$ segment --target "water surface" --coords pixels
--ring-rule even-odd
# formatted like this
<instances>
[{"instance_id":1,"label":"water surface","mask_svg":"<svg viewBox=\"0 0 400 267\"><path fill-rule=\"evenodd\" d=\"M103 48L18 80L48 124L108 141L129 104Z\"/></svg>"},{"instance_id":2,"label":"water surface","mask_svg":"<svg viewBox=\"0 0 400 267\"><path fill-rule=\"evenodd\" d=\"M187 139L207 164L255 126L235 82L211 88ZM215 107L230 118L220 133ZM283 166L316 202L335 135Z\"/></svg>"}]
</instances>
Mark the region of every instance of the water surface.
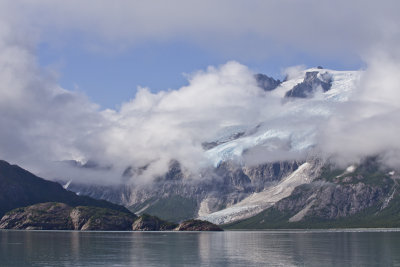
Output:
<instances>
[{"instance_id":1,"label":"water surface","mask_svg":"<svg viewBox=\"0 0 400 267\"><path fill-rule=\"evenodd\" d=\"M396 230L389 231L384 230L312 231L250 231L202 232L89 232L67 231L14 231L0 230L0 266L400 266L400 232Z\"/></svg>"}]
</instances>

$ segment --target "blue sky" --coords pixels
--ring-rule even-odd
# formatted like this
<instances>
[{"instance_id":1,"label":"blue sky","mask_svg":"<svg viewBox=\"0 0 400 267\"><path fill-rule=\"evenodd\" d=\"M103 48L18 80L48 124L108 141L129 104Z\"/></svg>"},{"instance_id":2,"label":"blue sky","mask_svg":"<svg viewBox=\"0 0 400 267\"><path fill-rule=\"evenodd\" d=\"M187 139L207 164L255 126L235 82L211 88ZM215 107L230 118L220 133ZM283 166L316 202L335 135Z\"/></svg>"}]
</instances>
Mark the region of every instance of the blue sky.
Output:
<instances>
[{"instance_id":1,"label":"blue sky","mask_svg":"<svg viewBox=\"0 0 400 267\"><path fill-rule=\"evenodd\" d=\"M110 2L78 1L57 2L42 0L35 3L24 1L19 4L8 0L9 9L14 8L18 18L29 25L31 32L38 33L35 42L38 61L41 66L53 68L59 73L59 82L65 89L82 91L103 108L114 108L134 97L137 86L147 86L154 92L161 90L177 89L187 82L183 74L203 70L210 65L218 66L233 59L247 66L255 72L260 72L278 78L282 78L282 69L299 64L308 67L321 65L327 68L344 70L364 68L363 57L368 49L379 40L383 39L388 32L382 33L382 27L375 28L382 21L391 21L397 14L389 14L393 8L381 5L376 9L360 10L360 1L339 1L333 6L329 1L261 1L255 0L249 3L245 1L187 1L175 0L170 2L150 1L145 3L117 1ZM386 9L380 15L379 8ZM9 20L17 20L13 16Z\"/></svg>"},{"instance_id":2,"label":"blue sky","mask_svg":"<svg viewBox=\"0 0 400 267\"><path fill-rule=\"evenodd\" d=\"M246 65L255 72L260 72L279 79L283 78L282 71L287 67L298 65L303 65L310 67L322 65L326 68L341 70L347 70L358 69L362 67L362 61L355 55L349 60L340 59L293 50L266 57L244 57L240 54L230 53L221 53L217 50L206 49L189 42L178 41L166 42L150 42L116 52L104 53L89 50L70 39L67 44L60 47L47 43L38 44L38 58L41 66L55 68L59 74L59 82L65 89L81 91L88 95L91 100L100 105L102 109L107 108L118 108L120 104L133 98L138 86L147 87L153 92L162 90L177 89L187 84L187 79L185 75L204 69L211 65L216 66L223 64L230 60L234 60Z\"/></svg>"},{"instance_id":3,"label":"blue sky","mask_svg":"<svg viewBox=\"0 0 400 267\"><path fill-rule=\"evenodd\" d=\"M372 1L335 1L334 5L329 1L317 1L309 0L295 1L287 0L275 1L253 0L188 1L178 0L164 1L150 0L145 2L116 0L112 1L90 0L51 1L47 0L29 1L25 0L17 1L6 0L1 3L0 23L4 22L12 28L13 35L11 43L23 40L28 47L34 47L34 55L40 66L58 74L58 83L67 90L83 92L102 109L109 108L118 108L121 104L134 98L138 86L149 87L152 92L179 88L188 83L184 74L204 70L210 65L219 66L233 60L245 65L255 72L263 73L276 78L283 78L283 69L296 65L311 67L321 65L327 68L342 70L354 70L366 67L366 62L372 51L390 49L386 44L396 43L398 39L398 1L390 0L379 3Z\"/></svg>"},{"instance_id":4,"label":"blue sky","mask_svg":"<svg viewBox=\"0 0 400 267\"><path fill-rule=\"evenodd\" d=\"M355 57L349 62L307 53L300 51L258 59L253 57L243 59L241 55L224 55L209 49L204 49L188 42L177 41L165 43L149 42L145 44L114 53L102 53L90 51L79 45L74 45L72 41L66 46L59 48L43 43L38 46L38 56L41 66L55 68L59 74L59 82L65 89L81 91L88 95L91 100L97 103L103 108L117 108L120 104L133 98L138 86L147 87L153 92L171 89L177 89L187 84L186 74L205 69L210 65L217 66L225 63L230 60L234 60L246 65L255 72L260 72L279 79L283 78L282 71L287 67L298 65L303 65L310 67L321 65L327 68L342 70L360 69L363 62Z\"/></svg>"}]
</instances>

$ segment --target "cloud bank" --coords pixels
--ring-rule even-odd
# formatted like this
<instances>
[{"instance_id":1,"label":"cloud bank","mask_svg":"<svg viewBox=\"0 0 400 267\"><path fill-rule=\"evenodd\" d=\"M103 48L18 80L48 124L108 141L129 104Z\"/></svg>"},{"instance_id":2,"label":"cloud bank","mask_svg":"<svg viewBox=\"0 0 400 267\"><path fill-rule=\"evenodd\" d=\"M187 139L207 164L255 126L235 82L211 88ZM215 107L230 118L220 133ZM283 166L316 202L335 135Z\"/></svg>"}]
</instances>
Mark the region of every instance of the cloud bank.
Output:
<instances>
[{"instance_id":1,"label":"cloud bank","mask_svg":"<svg viewBox=\"0 0 400 267\"><path fill-rule=\"evenodd\" d=\"M400 169L400 142L398 135L400 128L400 79L398 75L400 71L400 61L398 55L398 48L393 50L384 52L380 51L372 54L368 61L368 67L364 74L359 86L355 88L353 95L349 102L340 105L334 115L326 123L321 126L320 137L318 141L321 150L328 155L334 157L335 161L344 164L351 162L356 162L366 156L376 155L380 155L382 161L392 167Z\"/></svg>"},{"instance_id":2,"label":"cloud bank","mask_svg":"<svg viewBox=\"0 0 400 267\"><path fill-rule=\"evenodd\" d=\"M277 2L255 1L250 5L240 1L218 2L203 1L193 5L185 1L176 1L172 4L151 1L139 4L135 2L104 2L101 8L97 1L62 1L1 1L0 8L0 158L19 164L48 178L75 178L90 182L118 182L127 165L139 168L148 166L143 177L151 177L165 173L171 159L179 160L185 167L193 172L213 164L203 154L202 143L211 140L224 128L236 126L254 126L263 122L265 127L276 127L288 134L266 147L258 147L246 158L253 163L303 157L303 153L288 153L285 149L291 138L306 135L310 129L316 129L315 148L322 154L335 157L338 162L350 163L370 154L381 154L385 162L393 166L400 166L400 143L396 135L400 131L399 110L399 37L397 9L398 1L386 1L382 3L359 1L330 3L323 1L281 1ZM152 94L148 88L140 88L132 99L122 104L119 110L101 110L82 93L69 91L60 87L54 72L42 68L37 64L36 45L43 41L56 42L57 37L67 38L77 32L86 37L84 44L94 49L97 43L124 47L151 40L165 41L186 36L190 41L217 49L227 48L236 39L247 50L262 39L270 46L281 45L318 53L343 53L361 51L368 66L360 83L347 103L338 103L329 107L334 114L328 119L312 113L287 113L288 105L301 105L301 101L283 104L279 95L264 92L257 86L251 69L234 61L191 74L188 78L188 86ZM100 166L94 169L72 168L60 161L73 160L80 162L94 161ZM269 53L268 45L255 50L261 57ZM317 98L311 103L314 107L323 103ZM361 4L369 9L354 13ZM296 67L288 71L292 76L299 72ZM231 53L240 52L240 44ZM247 42L243 36L253 36Z\"/></svg>"},{"instance_id":3,"label":"cloud bank","mask_svg":"<svg viewBox=\"0 0 400 267\"><path fill-rule=\"evenodd\" d=\"M123 49L148 42L168 42L176 40L186 41L239 60L245 58L266 58L277 54L284 56L294 51L311 55L317 54L323 58L330 59L334 56L344 60L348 60L366 52L370 47L386 39L398 42L400 38L398 32L400 3L394 0L376 1L365 1L361 0L349 1L339 0L334 2L306 0L300 1L283 0L279 1L268 1L258 0L247 2L239 0L204 1L187 1L179 0L165 1L151 0L143 2L118 0L114 1L91 0L83 1L74 0L66 1L39 0L35 1L24 0L16 1L4 0L0 5L2 17L14 23L19 27L29 27L39 34L41 41L62 46L65 41L70 45L79 43L91 50L104 53Z\"/></svg>"}]
</instances>

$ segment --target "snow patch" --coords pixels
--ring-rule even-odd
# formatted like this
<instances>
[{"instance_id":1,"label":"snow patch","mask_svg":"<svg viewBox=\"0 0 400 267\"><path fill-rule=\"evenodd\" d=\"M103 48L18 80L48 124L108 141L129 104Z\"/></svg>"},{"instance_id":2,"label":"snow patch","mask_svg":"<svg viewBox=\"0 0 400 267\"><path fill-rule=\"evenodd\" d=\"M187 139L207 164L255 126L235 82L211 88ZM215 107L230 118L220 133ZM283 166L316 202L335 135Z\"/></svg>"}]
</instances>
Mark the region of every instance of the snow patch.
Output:
<instances>
[{"instance_id":1,"label":"snow patch","mask_svg":"<svg viewBox=\"0 0 400 267\"><path fill-rule=\"evenodd\" d=\"M73 180L70 180L64 185L63 186L64 189L68 189L68 188L70 185L72 181Z\"/></svg>"},{"instance_id":2,"label":"snow patch","mask_svg":"<svg viewBox=\"0 0 400 267\"><path fill-rule=\"evenodd\" d=\"M346 171L347 173L351 173L355 171L356 167L355 165L352 165L348 167L347 166Z\"/></svg>"}]
</instances>

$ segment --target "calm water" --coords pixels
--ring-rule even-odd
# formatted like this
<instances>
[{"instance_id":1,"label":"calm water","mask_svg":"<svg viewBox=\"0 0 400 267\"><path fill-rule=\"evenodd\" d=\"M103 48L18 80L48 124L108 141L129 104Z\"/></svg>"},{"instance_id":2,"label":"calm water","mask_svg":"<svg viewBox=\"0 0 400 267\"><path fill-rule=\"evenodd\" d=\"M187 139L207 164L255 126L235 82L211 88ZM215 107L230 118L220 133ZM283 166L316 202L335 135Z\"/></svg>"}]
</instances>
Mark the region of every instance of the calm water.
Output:
<instances>
[{"instance_id":1,"label":"calm water","mask_svg":"<svg viewBox=\"0 0 400 267\"><path fill-rule=\"evenodd\" d=\"M0 266L400 266L400 232L396 231L276 231L250 232L216 232L212 233L202 232L198 233L158 232L102 232L34 231L8 231L2 230L0 234Z\"/></svg>"}]
</instances>

